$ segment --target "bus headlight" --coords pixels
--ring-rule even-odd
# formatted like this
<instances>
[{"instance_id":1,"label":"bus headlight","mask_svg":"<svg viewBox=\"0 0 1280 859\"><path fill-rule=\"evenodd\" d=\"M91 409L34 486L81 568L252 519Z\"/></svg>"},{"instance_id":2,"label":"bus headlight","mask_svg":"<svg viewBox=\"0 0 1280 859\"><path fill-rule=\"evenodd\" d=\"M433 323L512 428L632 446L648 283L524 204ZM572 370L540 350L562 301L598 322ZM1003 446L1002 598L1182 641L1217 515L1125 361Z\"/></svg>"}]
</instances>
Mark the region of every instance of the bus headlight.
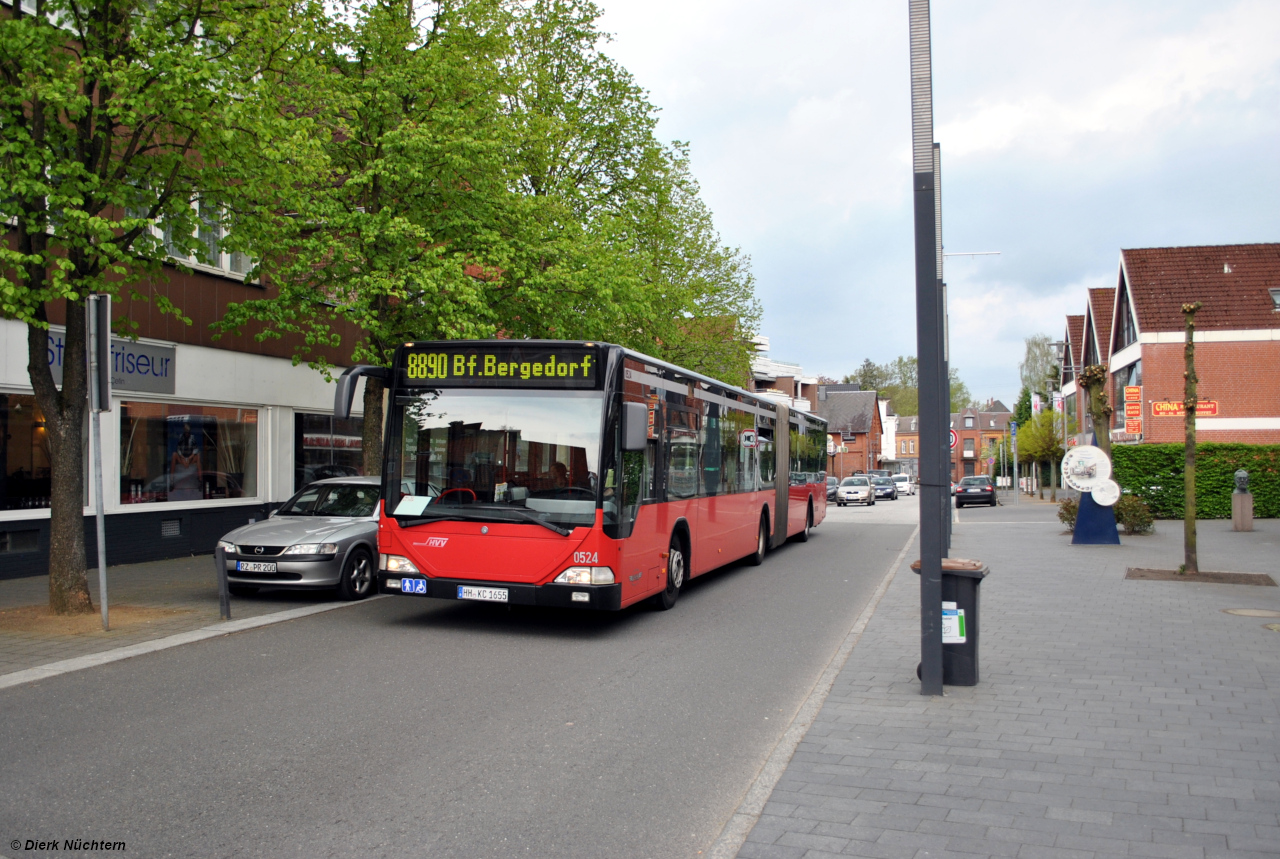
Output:
<instances>
[{"instance_id":1,"label":"bus headlight","mask_svg":"<svg viewBox=\"0 0 1280 859\"><path fill-rule=\"evenodd\" d=\"M612 584L616 581L611 567L592 567L576 566L565 569L554 581L556 583L578 585L603 585Z\"/></svg>"},{"instance_id":2,"label":"bus headlight","mask_svg":"<svg viewBox=\"0 0 1280 859\"><path fill-rule=\"evenodd\" d=\"M413 563L408 558L397 555L384 555L379 556L382 560L381 569L393 573L418 573L419 571Z\"/></svg>"}]
</instances>

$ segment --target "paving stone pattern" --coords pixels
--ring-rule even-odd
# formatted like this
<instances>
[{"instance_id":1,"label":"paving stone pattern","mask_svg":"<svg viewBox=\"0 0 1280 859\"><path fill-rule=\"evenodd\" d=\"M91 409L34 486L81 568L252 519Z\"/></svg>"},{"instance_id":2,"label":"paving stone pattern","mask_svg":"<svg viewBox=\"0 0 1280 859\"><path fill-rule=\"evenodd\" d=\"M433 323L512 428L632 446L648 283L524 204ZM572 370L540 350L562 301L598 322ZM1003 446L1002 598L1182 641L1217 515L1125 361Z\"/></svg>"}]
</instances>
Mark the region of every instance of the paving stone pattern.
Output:
<instances>
[{"instance_id":1,"label":"paving stone pattern","mask_svg":"<svg viewBox=\"0 0 1280 859\"><path fill-rule=\"evenodd\" d=\"M219 621L219 603L215 568L211 555L108 567L108 606L129 605L182 610L181 614L126 628L71 635L26 633L0 628L0 675L72 658L94 654L206 627ZM334 600L332 590L303 592L267 591L253 597L232 598L232 617L236 620ZM48 604L48 579L43 577L0 580L0 608ZM90 587L95 607L100 607L97 570L90 570Z\"/></svg>"},{"instance_id":2,"label":"paving stone pattern","mask_svg":"<svg viewBox=\"0 0 1280 859\"><path fill-rule=\"evenodd\" d=\"M1267 620L1223 614L1225 608L1280 608L1280 588L1124 580L1126 566L1176 567L1181 559L1180 523L1159 523L1157 536L1124 538L1122 547L1072 547L1047 506L1023 505L1023 509L960 514L951 556L985 559L992 569L981 594L980 686L947 688L945 697L922 698L914 672L919 658L919 585L904 563L738 855L742 857L899 857L1000 856L1041 859L1129 856L1195 859L1280 856L1280 637L1262 626ZM1280 572L1280 522L1266 521L1252 534L1232 534L1222 522L1201 523L1200 555L1204 569Z\"/></svg>"}]
</instances>

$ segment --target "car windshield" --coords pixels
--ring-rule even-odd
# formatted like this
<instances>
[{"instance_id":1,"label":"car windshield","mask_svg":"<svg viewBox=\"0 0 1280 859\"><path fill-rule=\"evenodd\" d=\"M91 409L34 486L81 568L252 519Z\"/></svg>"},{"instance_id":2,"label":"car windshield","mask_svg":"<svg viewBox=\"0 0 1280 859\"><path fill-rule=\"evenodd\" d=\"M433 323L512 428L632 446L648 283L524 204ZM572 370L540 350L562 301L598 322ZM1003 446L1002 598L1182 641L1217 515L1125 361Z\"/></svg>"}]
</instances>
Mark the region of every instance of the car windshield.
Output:
<instances>
[{"instance_id":1,"label":"car windshield","mask_svg":"<svg viewBox=\"0 0 1280 859\"><path fill-rule=\"evenodd\" d=\"M827 477L827 485L836 485L838 482L835 477Z\"/></svg>"},{"instance_id":2,"label":"car windshield","mask_svg":"<svg viewBox=\"0 0 1280 859\"><path fill-rule=\"evenodd\" d=\"M866 477L851 477L853 476L844 478L840 485L843 486L867 486L868 484Z\"/></svg>"},{"instance_id":3,"label":"car windshield","mask_svg":"<svg viewBox=\"0 0 1280 859\"><path fill-rule=\"evenodd\" d=\"M967 486L978 485L986 485L990 483L990 479L984 476L981 477L975 476L973 477L966 477L961 480L961 485Z\"/></svg>"},{"instance_id":4,"label":"car windshield","mask_svg":"<svg viewBox=\"0 0 1280 859\"><path fill-rule=\"evenodd\" d=\"M502 521L537 520L564 525L592 525L595 517L603 396L595 391L535 391L446 389L418 391L397 397L397 412L392 419L400 421L401 496L387 501L393 515L423 521L439 517Z\"/></svg>"},{"instance_id":5,"label":"car windshield","mask_svg":"<svg viewBox=\"0 0 1280 859\"><path fill-rule=\"evenodd\" d=\"M910 480L909 476L905 475L899 475L892 478L893 482L909 482Z\"/></svg>"},{"instance_id":6,"label":"car windshield","mask_svg":"<svg viewBox=\"0 0 1280 859\"><path fill-rule=\"evenodd\" d=\"M298 493L280 509L277 515L290 516L317 516L362 518L374 515L380 492L378 486L366 484L312 484Z\"/></svg>"},{"instance_id":7,"label":"car windshield","mask_svg":"<svg viewBox=\"0 0 1280 859\"><path fill-rule=\"evenodd\" d=\"M885 486L892 485L893 481L886 477L876 477L872 479L873 484L879 486Z\"/></svg>"}]
</instances>

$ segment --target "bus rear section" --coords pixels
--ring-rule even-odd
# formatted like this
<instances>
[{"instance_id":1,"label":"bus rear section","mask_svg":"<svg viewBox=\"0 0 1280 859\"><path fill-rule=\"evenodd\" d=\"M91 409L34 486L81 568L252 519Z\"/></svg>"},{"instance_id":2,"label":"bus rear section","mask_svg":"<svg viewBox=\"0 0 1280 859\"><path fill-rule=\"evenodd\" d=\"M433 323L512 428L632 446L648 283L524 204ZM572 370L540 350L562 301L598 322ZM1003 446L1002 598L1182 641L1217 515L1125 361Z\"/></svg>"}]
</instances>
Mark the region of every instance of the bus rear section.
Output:
<instances>
[{"instance_id":1,"label":"bus rear section","mask_svg":"<svg viewBox=\"0 0 1280 859\"><path fill-rule=\"evenodd\" d=\"M688 578L758 552L762 529L770 547L820 521L825 511L825 478L818 457L803 459L826 433L811 416L792 416L783 444L776 443L778 409L742 391L607 344L542 341L450 341L408 344L399 350L391 373L384 459L384 504L379 533L379 591L404 595L514 604L616 610L652 596L668 608ZM799 456L778 469L778 448L786 446ZM684 566L673 588L676 562Z\"/></svg>"}]
</instances>

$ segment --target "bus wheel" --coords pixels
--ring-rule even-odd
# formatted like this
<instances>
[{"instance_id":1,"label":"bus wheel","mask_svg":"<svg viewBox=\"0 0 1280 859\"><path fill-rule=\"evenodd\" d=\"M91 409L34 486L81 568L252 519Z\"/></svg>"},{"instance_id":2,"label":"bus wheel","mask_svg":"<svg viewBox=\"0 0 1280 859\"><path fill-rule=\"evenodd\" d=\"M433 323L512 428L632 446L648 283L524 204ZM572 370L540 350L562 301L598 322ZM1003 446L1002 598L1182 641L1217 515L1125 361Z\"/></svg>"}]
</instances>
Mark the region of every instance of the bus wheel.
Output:
<instances>
[{"instance_id":1,"label":"bus wheel","mask_svg":"<svg viewBox=\"0 0 1280 859\"><path fill-rule=\"evenodd\" d=\"M686 571L683 544L678 536L673 535L670 546L667 562L667 581L666 588L658 594L656 600L658 607L662 610L668 610L674 606L679 596L685 580Z\"/></svg>"},{"instance_id":2,"label":"bus wheel","mask_svg":"<svg viewBox=\"0 0 1280 859\"><path fill-rule=\"evenodd\" d=\"M812 503L810 503L807 510L805 524L803 530L796 535L794 539L798 542L808 542L813 525L813 512Z\"/></svg>"},{"instance_id":3,"label":"bus wheel","mask_svg":"<svg viewBox=\"0 0 1280 859\"><path fill-rule=\"evenodd\" d=\"M349 556L342 570L337 589L340 597L347 601L362 599L372 593L374 580L373 563L369 553L363 549L355 549Z\"/></svg>"},{"instance_id":4,"label":"bus wheel","mask_svg":"<svg viewBox=\"0 0 1280 859\"><path fill-rule=\"evenodd\" d=\"M748 556L746 560L749 565L758 566L762 564L768 547L768 525L767 520L763 514L762 515L759 526L756 551L752 554Z\"/></svg>"}]
</instances>

